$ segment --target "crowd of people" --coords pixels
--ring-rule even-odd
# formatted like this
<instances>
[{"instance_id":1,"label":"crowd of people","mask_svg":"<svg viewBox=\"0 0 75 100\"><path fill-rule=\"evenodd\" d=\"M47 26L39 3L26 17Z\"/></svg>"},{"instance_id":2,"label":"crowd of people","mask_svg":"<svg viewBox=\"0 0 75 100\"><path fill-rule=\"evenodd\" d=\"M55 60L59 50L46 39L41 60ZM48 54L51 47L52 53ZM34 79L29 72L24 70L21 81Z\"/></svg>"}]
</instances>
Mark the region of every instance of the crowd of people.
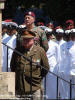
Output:
<instances>
[{"instance_id":1,"label":"crowd of people","mask_svg":"<svg viewBox=\"0 0 75 100\"><path fill-rule=\"evenodd\" d=\"M2 69L3 72L7 72L7 69L10 73L11 71L16 73L16 94L20 95L22 98L24 95L28 95L28 97L31 93L31 89L30 91L31 85L32 82L32 95L33 100L43 100L43 96L40 95L46 95L46 99L56 99L57 91L57 77L50 73L50 71L58 75L68 81L72 80L72 83L74 83L75 79L75 32L74 21L70 19L65 22L63 27L60 25L54 27L53 23L49 22L46 26L41 22L37 22L36 26L35 23L35 13L30 11L25 13L24 22L22 25L18 25L14 22L11 21L13 20L7 20L3 21L2 26ZM59 80L59 87L58 85L59 90L59 94L61 99L69 99L70 97L70 84L60 79ZM29 58L32 58L32 80L31 77L30 70L31 66L29 62L20 55L18 54L13 50L11 48L12 48L20 52L25 56ZM75 87L73 84L72 88L72 97L74 100L75 96L74 91L75 91ZM46 88L46 94L44 94L44 88ZM44 81L46 76L46 83ZM10 47L10 48L7 48L7 46ZM40 67L40 65L42 66L44 67Z\"/></svg>"}]
</instances>

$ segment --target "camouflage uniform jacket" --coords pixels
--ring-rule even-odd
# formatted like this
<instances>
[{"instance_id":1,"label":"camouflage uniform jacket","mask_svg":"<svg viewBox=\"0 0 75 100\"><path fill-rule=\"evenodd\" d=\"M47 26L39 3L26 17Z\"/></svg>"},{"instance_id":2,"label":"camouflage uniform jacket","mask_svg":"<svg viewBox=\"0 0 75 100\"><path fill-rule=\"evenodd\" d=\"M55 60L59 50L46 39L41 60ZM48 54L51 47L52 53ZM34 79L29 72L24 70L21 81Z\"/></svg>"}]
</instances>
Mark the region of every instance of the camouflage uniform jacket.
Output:
<instances>
[{"instance_id":1,"label":"camouflage uniform jacket","mask_svg":"<svg viewBox=\"0 0 75 100\"><path fill-rule=\"evenodd\" d=\"M23 55L29 58L32 56L32 60L33 62L37 62L41 65L45 67L47 70L47 71L36 65L37 64L32 63L32 92L33 92L41 88L41 82L42 78L46 75L49 69L48 59L47 58L46 53L43 48L38 45L34 45L31 49L30 51L25 51L23 48L23 51L21 47L21 53L23 53ZM18 92L19 90L19 93L30 93L31 78L30 73L30 69L31 67L30 62L25 59L21 56L20 56L14 52L12 57L11 64L11 70L14 71L15 71L16 75L16 88Z\"/></svg>"}]
</instances>

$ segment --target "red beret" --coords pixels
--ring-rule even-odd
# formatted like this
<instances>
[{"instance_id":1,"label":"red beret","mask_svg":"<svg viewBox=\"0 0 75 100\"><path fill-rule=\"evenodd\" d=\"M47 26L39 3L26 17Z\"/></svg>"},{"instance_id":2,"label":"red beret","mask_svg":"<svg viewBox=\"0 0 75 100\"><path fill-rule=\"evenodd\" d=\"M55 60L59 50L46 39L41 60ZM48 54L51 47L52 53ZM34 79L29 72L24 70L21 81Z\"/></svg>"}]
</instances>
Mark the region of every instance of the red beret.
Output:
<instances>
[{"instance_id":1,"label":"red beret","mask_svg":"<svg viewBox=\"0 0 75 100\"><path fill-rule=\"evenodd\" d=\"M56 30L57 29L61 29L63 28L59 25L60 26L56 26L55 29Z\"/></svg>"},{"instance_id":2,"label":"red beret","mask_svg":"<svg viewBox=\"0 0 75 100\"><path fill-rule=\"evenodd\" d=\"M5 19L7 20L3 20L6 22L12 22L12 19Z\"/></svg>"},{"instance_id":3,"label":"red beret","mask_svg":"<svg viewBox=\"0 0 75 100\"><path fill-rule=\"evenodd\" d=\"M67 20L66 23L67 25L69 23L74 24L74 21L72 20Z\"/></svg>"},{"instance_id":4,"label":"red beret","mask_svg":"<svg viewBox=\"0 0 75 100\"><path fill-rule=\"evenodd\" d=\"M28 11L30 12L26 12L25 15L26 16L27 15L31 16L35 18L35 16L34 12Z\"/></svg>"},{"instance_id":5,"label":"red beret","mask_svg":"<svg viewBox=\"0 0 75 100\"><path fill-rule=\"evenodd\" d=\"M53 29L54 28L53 23L49 22L51 23L49 23L45 26L49 27L49 26Z\"/></svg>"},{"instance_id":6,"label":"red beret","mask_svg":"<svg viewBox=\"0 0 75 100\"><path fill-rule=\"evenodd\" d=\"M37 26L44 26L44 23L42 22L37 22Z\"/></svg>"}]
</instances>

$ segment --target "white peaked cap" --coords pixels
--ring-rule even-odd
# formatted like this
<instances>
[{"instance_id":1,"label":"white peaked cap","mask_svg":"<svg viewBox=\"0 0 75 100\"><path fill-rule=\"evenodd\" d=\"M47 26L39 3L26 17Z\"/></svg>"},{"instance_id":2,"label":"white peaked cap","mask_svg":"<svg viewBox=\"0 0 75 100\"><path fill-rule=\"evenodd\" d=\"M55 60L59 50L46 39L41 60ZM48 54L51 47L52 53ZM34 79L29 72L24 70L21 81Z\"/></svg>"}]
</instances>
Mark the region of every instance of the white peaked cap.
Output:
<instances>
[{"instance_id":1,"label":"white peaked cap","mask_svg":"<svg viewBox=\"0 0 75 100\"><path fill-rule=\"evenodd\" d=\"M52 29L48 28L47 29L46 27L45 32L52 32Z\"/></svg>"},{"instance_id":2,"label":"white peaked cap","mask_svg":"<svg viewBox=\"0 0 75 100\"><path fill-rule=\"evenodd\" d=\"M59 33L64 33L64 30L62 29L56 29L56 32Z\"/></svg>"},{"instance_id":3,"label":"white peaked cap","mask_svg":"<svg viewBox=\"0 0 75 100\"><path fill-rule=\"evenodd\" d=\"M65 34L69 34L71 31L72 30L65 30Z\"/></svg>"},{"instance_id":4,"label":"white peaked cap","mask_svg":"<svg viewBox=\"0 0 75 100\"><path fill-rule=\"evenodd\" d=\"M6 25L7 26L8 25L7 22L3 21L2 20L2 25Z\"/></svg>"},{"instance_id":5,"label":"white peaked cap","mask_svg":"<svg viewBox=\"0 0 75 100\"><path fill-rule=\"evenodd\" d=\"M18 27L18 24L15 22L10 22L2 21L2 25L7 25L5 26L12 25L16 27Z\"/></svg>"},{"instance_id":6,"label":"white peaked cap","mask_svg":"<svg viewBox=\"0 0 75 100\"><path fill-rule=\"evenodd\" d=\"M7 22L8 25L12 25L16 27L18 27L18 24L15 22Z\"/></svg>"},{"instance_id":7,"label":"white peaked cap","mask_svg":"<svg viewBox=\"0 0 75 100\"><path fill-rule=\"evenodd\" d=\"M4 21L2 21L2 24L6 24L6 22Z\"/></svg>"},{"instance_id":8,"label":"white peaked cap","mask_svg":"<svg viewBox=\"0 0 75 100\"><path fill-rule=\"evenodd\" d=\"M49 28L45 26L37 26L39 27L45 31L46 28Z\"/></svg>"},{"instance_id":9,"label":"white peaked cap","mask_svg":"<svg viewBox=\"0 0 75 100\"><path fill-rule=\"evenodd\" d=\"M75 32L75 29L71 29L71 33L74 32Z\"/></svg>"},{"instance_id":10,"label":"white peaked cap","mask_svg":"<svg viewBox=\"0 0 75 100\"><path fill-rule=\"evenodd\" d=\"M25 28L27 26L25 25L19 25L19 28Z\"/></svg>"}]
</instances>

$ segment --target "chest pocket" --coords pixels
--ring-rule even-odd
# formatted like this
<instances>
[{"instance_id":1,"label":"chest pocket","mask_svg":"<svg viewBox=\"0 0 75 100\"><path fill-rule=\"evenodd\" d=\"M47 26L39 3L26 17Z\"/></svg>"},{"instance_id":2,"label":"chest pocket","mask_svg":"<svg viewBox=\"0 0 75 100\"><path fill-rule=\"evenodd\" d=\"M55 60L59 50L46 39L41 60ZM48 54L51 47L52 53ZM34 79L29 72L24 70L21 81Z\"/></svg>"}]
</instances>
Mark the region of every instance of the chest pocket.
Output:
<instances>
[{"instance_id":1,"label":"chest pocket","mask_svg":"<svg viewBox=\"0 0 75 100\"><path fill-rule=\"evenodd\" d=\"M35 52L34 54L31 53L26 55L26 57L30 59L31 61L30 57L32 57L32 62L35 62L33 63L32 64L32 70L36 70L36 63L35 65L36 62L40 63L40 55L39 54ZM30 71L31 64L30 66L30 61L28 61L22 57L21 56L20 67L22 70L25 70L25 72Z\"/></svg>"}]
</instances>

